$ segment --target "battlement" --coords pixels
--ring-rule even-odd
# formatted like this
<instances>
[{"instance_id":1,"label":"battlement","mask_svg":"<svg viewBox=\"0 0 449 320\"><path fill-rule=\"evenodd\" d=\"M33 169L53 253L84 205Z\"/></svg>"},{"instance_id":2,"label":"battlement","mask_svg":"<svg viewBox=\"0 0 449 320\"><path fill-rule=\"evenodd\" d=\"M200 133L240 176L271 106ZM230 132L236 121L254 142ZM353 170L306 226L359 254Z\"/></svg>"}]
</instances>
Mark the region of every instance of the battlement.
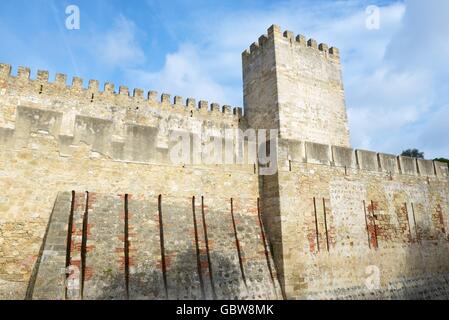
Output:
<instances>
[{"instance_id":1,"label":"battlement","mask_svg":"<svg viewBox=\"0 0 449 320\"><path fill-rule=\"evenodd\" d=\"M348 172L352 170L359 170L382 173L392 176L397 175L402 175L422 177L436 177L445 179L449 179L449 169L447 164L437 161L420 159L402 156L398 156L376 152L329 145L291 140L282 140L280 143L280 153L290 162L289 169L292 163L302 163L324 165L340 168L344 168Z\"/></svg>"},{"instance_id":2,"label":"battlement","mask_svg":"<svg viewBox=\"0 0 449 320\"><path fill-rule=\"evenodd\" d=\"M0 66L0 81L4 82L3 90L21 90L27 92L33 92L40 95L59 96L69 94L84 100L88 103L92 103L98 100L102 101L107 100L121 104L139 105L144 104L157 105L162 108L168 109L170 106L172 112L176 113L177 111L189 114L193 117L195 114L208 115L217 115L221 114L225 117L239 119L243 117L243 109L239 107L234 107L227 105L222 105L192 98L185 99L179 96L175 96L165 93L159 94L155 91L145 91L140 88L136 88L130 91L128 87L122 85L116 90L115 84L107 82L105 83L102 91L100 91L100 82L97 80L89 80L86 88L82 78L76 76L72 78L71 84L67 84L67 75L59 73L56 74L53 83L50 79L49 72L45 70L38 70L34 79L31 76L31 70L27 67L18 67L16 75L12 75L12 69L11 65L1 63Z\"/></svg>"},{"instance_id":3,"label":"battlement","mask_svg":"<svg viewBox=\"0 0 449 320\"><path fill-rule=\"evenodd\" d=\"M263 35L244 52L242 57L243 63L244 101L248 122L252 127L263 128L279 128L281 138L350 147L349 131L342 78L342 67L340 63L339 50L324 43L319 43L314 39L308 39L302 35L296 35L291 31L282 31L278 25L272 25L268 30L267 34Z\"/></svg>"},{"instance_id":4,"label":"battlement","mask_svg":"<svg viewBox=\"0 0 449 320\"><path fill-rule=\"evenodd\" d=\"M278 25L272 25L267 31L267 33L259 37L258 41L251 44L250 48L245 50L242 54L243 58L249 58L255 56L257 56L260 50L263 49L270 40L278 40L287 41L294 45L305 47L307 47L323 54L324 57L339 60L340 56L339 49L334 47L330 47L325 43L318 43L315 39L311 38L307 40L305 36L300 34L296 35L292 31L286 30L283 33L281 29Z\"/></svg>"}]
</instances>

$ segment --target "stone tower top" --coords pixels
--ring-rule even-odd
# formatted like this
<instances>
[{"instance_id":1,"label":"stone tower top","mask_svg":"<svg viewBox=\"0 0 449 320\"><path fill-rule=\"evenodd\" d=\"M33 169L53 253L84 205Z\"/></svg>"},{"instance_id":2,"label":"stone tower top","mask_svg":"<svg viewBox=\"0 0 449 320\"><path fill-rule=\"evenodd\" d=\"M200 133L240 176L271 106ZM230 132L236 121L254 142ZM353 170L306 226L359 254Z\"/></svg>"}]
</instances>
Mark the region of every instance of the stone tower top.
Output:
<instances>
[{"instance_id":1,"label":"stone tower top","mask_svg":"<svg viewBox=\"0 0 449 320\"><path fill-rule=\"evenodd\" d=\"M34 96L52 98L60 100L62 96L66 98L66 103L71 103L79 105L87 104L93 106L104 107L110 103L122 106L129 106L131 110L146 110L145 108L139 109L139 107L156 107L161 110L165 110L174 115L186 115L208 119L238 121L238 119L243 118L243 110L239 107L234 107L192 98L185 99L179 96L173 96L167 93L159 93L151 90L147 91L140 88L135 88L131 90L126 86L123 85L117 86L113 83L105 82L103 87L100 86L100 81L90 79L87 84L82 78L75 76L68 85L67 75L62 73L56 73L53 82L50 78L50 73L46 70L38 70L32 74L30 67L19 66L14 73L10 64L0 63L0 90L3 82L5 87L9 82L10 90L16 87L20 88L20 93L27 93L28 96Z\"/></svg>"},{"instance_id":2,"label":"stone tower top","mask_svg":"<svg viewBox=\"0 0 449 320\"><path fill-rule=\"evenodd\" d=\"M322 43L318 44L316 40L312 39L306 40L305 36L300 34L295 37L294 32L286 30L282 34L281 28L276 25L272 25L268 30L268 35L263 35L259 37L258 41L251 44L249 51L248 49L243 52L244 58L249 57L253 54L255 54L260 47L263 47L270 37L282 36L292 42L295 42L323 52L327 52L330 58L339 59L339 49L334 47L329 48L328 44Z\"/></svg>"},{"instance_id":3,"label":"stone tower top","mask_svg":"<svg viewBox=\"0 0 449 320\"><path fill-rule=\"evenodd\" d=\"M268 34L261 36L258 41L252 44L249 50L245 50L242 55L243 65L244 98L245 110L249 125L255 128L279 128L281 138L350 147L350 141L341 71L339 50L324 43L319 44L313 39L308 40L302 35L295 36L293 32L289 31L282 32L279 26L273 25L268 30Z\"/></svg>"}]
</instances>

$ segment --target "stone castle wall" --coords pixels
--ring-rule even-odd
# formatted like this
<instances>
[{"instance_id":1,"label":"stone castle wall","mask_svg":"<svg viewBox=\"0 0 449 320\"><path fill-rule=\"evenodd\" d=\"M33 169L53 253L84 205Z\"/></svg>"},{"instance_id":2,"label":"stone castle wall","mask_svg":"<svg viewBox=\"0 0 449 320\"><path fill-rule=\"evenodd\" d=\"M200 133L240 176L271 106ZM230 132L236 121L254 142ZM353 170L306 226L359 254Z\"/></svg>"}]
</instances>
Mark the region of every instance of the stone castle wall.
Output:
<instances>
[{"instance_id":1,"label":"stone castle wall","mask_svg":"<svg viewBox=\"0 0 449 320\"><path fill-rule=\"evenodd\" d=\"M263 228L258 217L257 200L247 198L189 197L149 196L133 194L118 195L114 194L61 192L56 201L36 271L30 281L29 297L33 299L154 299L158 300L235 299L278 299L282 298L264 236ZM68 280L64 271L69 260L70 275ZM67 221L74 226L68 235Z\"/></svg>"},{"instance_id":2,"label":"stone castle wall","mask_svg":"<svg viewBox=\"0 0 449 320\"><path fill-rule=\"evenodd\" d=\"M245 112L250 126L279 129L279 145L277 152L279 168L276 175L259 177L259 187L262 204L262 214L270 241L280 281L288 298L449 298L448 277L448 257L449 189L447 165L436 162L350 149L348 124L344 97L339 50L300 35L296 36L290 31L283 32L275 25L243 54ZM379 270L379 288L369 288L365 282L369 277L365 270Z\"/></svg>"},{"instance_id":3,"label":"stone castle wall","mask_svg":"<svg viewBox=\"0 0 449 320\"><path fill-rule=\"evenodd\" d=\"M437 162L350 149L338 50L291 33L273 25L243 56L245 116L241 109L189 99L162 94L159 101L156 93L135 89L132 96L124 85L115 93L114 85L107 83L100 92L98 81L91 80L86 88L78 77L68 86L65 75L59 74L50 83L48 72L39 70L33 79L28 68L20 68L14 76L9 65L0 64L0 253L0 298L67 299L198 299L231 298L243 299L386 298L448 298L449 218L449 177L447 165ZM229 142L226 129L280 129L276 157L279 169L273 175L259 175L260 167L247 155L248 143ZM219 164L208 163L208 143L216 137L225 138L220 143L224 149L230 146L232 160L245 158L245 164L224 161ZM171 156L177 145L171 138L173 133L185 135L200 143L191 147L189 159L174 163ZM68 283L76 287L65 290Z\"/></svg>"},{"instance_id":4,"label":"stone castle wall","mask_svg":"<svg viewBox=\"0 0 449 320\"><path fill-rule=\"evenodd\" d=\"M2 102L0 121L1 138L4 144L17 146L21 144L26 145L30 135L39 132L45 132L55 137L60 146L61 155L70 156L75 147L82 143L92 145L92 152L101 154L116 160L125 160L142 162L169 163L170 135L173 131L201 137L203 143L215 136L224 136L224 129L244 126L241 108L234 108L201 101L196 105L195 99L190 98L185 101L180 97L175 97L172 102L169 94L162 94L159 102L156 98L158 93L150 91L145 99L142 89L135 89L131 97L126 87L121 86L118 93L114 93L114 84L106 83L102 92L98 90L99 84L96 80L89 81L88 88L84 88L81 79L75 77L69 87L66 83L66 75L57 74L54 82L49 82L48 71L38 71L36 79L30 79L30 69L20 67L16 76L11 76L11 66L3 64L0 67L0 90Z\"/></svg>"}]
</instances>

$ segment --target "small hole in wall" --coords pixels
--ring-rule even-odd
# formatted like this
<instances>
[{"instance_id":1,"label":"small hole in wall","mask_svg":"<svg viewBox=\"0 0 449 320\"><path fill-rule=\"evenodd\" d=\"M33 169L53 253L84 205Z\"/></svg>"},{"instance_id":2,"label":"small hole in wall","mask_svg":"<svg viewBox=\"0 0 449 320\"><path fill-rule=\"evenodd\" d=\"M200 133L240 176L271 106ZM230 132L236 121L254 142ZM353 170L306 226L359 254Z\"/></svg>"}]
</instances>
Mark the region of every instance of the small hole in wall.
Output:
<instances>
[{"instance_id":1,"label":"small hole in wall","mask_svg":"<svg viewBox=\"0 0 449 320\"><path fill-rule=\"evenodd\" d=\"M95 101L94 100L94 94L92 94L91 97L91 102Z\"/></svg>"},{"instance_id":2,"label":"small hole in wall","mask_svg":"<svg viewBox=\"0 0 449 320\"><path fill-rule=\"evenodd\" d=\"M43 90L43 85L40 85L40 89L39 94L42 94Z\"/></svg>"},{"instance_id":3,"label":"small hole in wall","mask_svg":"<svg viewBox=\"0 0 449 320\"><path fill-rule=\"evenodd\" d=\"M137 110L139 110L139 107L134 108Z\"/></svg>"},{"instance_id":4,"label":"small hole in wall","mask_svg":"<svg viewBox=\"0 0 449 320\"><path fill-rule=\"evenodd\" d=\"M193 110L191 110L190 113L190 117L193 117Z\"/></svg>"}]
</instances>

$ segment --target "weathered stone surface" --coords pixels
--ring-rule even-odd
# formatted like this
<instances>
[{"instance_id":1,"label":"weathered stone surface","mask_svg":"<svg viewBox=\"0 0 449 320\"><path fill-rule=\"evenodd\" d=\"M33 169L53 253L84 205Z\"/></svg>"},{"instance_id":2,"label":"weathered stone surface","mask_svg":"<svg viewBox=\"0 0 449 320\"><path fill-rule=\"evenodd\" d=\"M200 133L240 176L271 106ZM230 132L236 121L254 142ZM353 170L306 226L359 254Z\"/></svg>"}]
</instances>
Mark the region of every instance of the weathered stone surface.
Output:
<instances>
[{"instance_id":1,"label":"weathered stone surface","mask_svg":"<svg viewBox=\"0 0 449 320\"><path fill-rule=\"evenodd\" d=\"M160 224L158 210L158 201L156 196L148 197L134 194L129 196L129 240L130 244L129 279L129 299L150 299L166 299L161 263Z\"/></svg>"},{"instance_id":2,"label":"weathered stone surface","mask_svg":"<svg viewBox=\"0 0 449 320\"><path fill-rule=\"evenodd\" d=\"M70 263L67 271L69 274L67 286L67 300L80 300L82 295L81 288L83 274L82 273L82 260L83 234L85 219L86 209L88 209L87 202L87 192L75 192L73 195L73 216L72 221L71 236L70 240L71 244L69 253L67 253L70 257ZM88 236L87 232L85 235Z\"/></svg>"},{"instance_id":3,"label":"weathered stone surface","mask_svg":"<svg viewBox=\"0 0 449 320\"><path fill-rule=\"evenodd\" d=\"M163 243L166 268L168 298L172 300L201 299L201 283L199 277L193 220L192 198L177 199L166 197L161 197L161 211L162 220L161 225L164 237Z\"/></svg>"},{"instance_id":4,"label":"weathered stone surface","mask_svg":"<svg viewBox=\"0 0 449 320\"><path fill-rule=\"evenodd\" d=\"M341 66L339 56L324 50L327 46L320 46L320 51L315 40L309 41L309 46L304 45L300 36L297 42L291 32L283 33L278 29L270 29L263 44L252 46L249 54L243 54L243 74L245 111L248 117L249 126L256 128L279 128L281 138L290 139L340 146L349 147L349 132L344 97L344 92L341 75ZM335 47L331 52L336 52Z\"/></svg>"},{"instance_id":5,"label":"weathered stone surface","mask_svg":"<svg viewBox=\"0 0 449 320\"><path fill-rule=\"evenodd\" d=\"M7 146L11 146L9 145L13 144L13 140L14 130L9 128L0 128L0 145Z\"/></svg>"},{"instance_id":6,"label":"weathered stone surface","mask_svg":"<svg viewBox=\"0 0 449 320\"><path fill-rule=\"evenodd\" d=\"M279 299L283 297L277 284L277 275L275 274L273 261L271 259L271 255L267 254L264 239L264 233L265 231L260 223L258 213L257 203L243 199L233 199L233 209L236 225L236 231L241 251L242 262L250 300L251 299Z\"/></svg>"},{"instance_id":7,"label":"weathered stone surface","mask_svg":"<svg viewBox=\"0 0 449 320\"><path fill-rule=\"evenodd\" d=\"M305 149L306 147L306 158L308 163L312 163L330 165L331 161L331 157L329 145L320 144L316 143L306 142Z\"/></svg>"},{"instance_id":8,"label":"weathered stone surface","mask_svg":"<svg viewBox=\"0 0 449 320\"><path fill-rule=\"evenodd\" d=\"M449 177L449 171L448 164L446 163L435 161L435 167L437 176L443 178Z\"/></svg>"},{"instance_id":9,"label":"weathered stone surface","mask_svg":"<svg viewBox=\"0 0 449 320\"><path fill-rule=\"evenodd\" d=\"M383 173L374 171L361 171L354 175L345 173L341 168L309 164L295 164L291 171L279 172L280 193L278 200L281 206L282 236L282 248L274 247L274 256L283 264L284 284L287 296L312 299L347 298L385 299L396 298L432 298L432 286L444 289L433 297L447 297L447 287L444 283L444 275L449 272L444 261L449 259L447 225L449 221L448 192L447 179L433 180L429 185L426 177L399 175L387 180ZM377 268L380 272L380 290L371 290L365 285L367 268ZM422 284L414 284L415 278L422 279Z\"/></svg>"},{"instance_id":10,"label":"weathered stone surface","mask_svg":"<svg viewBox=\"0 0 449 320\"><path fill-rule=\"evenodd\" d=\"M286 152L286 153L285 157L292 161L299 162L305 162L306 160L305 143L301 141L293 140L282 140L279 145L278 152L279 153Z\"/></svg>"},{"instance_id":11,"label":"weathered stone surface","mask_svg":"<svg viewBox=\"0 0 449 320\"><path fill-rule=\"evenodd\" d=\"M269 249L263 241L264 229L259 222L256 199L233 199L231 204L231 199L210 198L213 207L218 204L217 211L210 210L202 197L199 203L193 201L193 197L156 197L140 195L122 195L116 196L94 193L72 194L68 192L58 196L44 241L44 250L39 259L36 280L32 282L31 295L32 299L180 299L184 300L201 299L232 299L239 298L262 299L278 299L282 297L273 266ZM70 267L79 267L78 282L70 282L65 273L74 269L66 267L66 256L71 256ZM67 228L71 214L73 208L73 222L70 251L67 251ZM82 209L86 210L81 201L88 198L88 207L84 214L80 215Z\"/></svg>"},{"instance_id":12,"label":"weathered stone surface","mask_svg":"<svg viewBox=\"0 0 449 320\"><path fill-rule=\"evenodd\" d=\"M59 193L56 200L54 208L50 218L48 229L44 240L45 244L39 258L38 263L39 267L37 271L36 278L33 283L33 299L57 300L61 300L65 299L66 280L66 261L67 243L68 225L70 214L72 197L70 192Z\"/></svg>"},{"instance_id":13,"label":"weathered stone surface","mask_svg":"<svg viewBox=\"0 0 449 320\"><path fill-rule=\"evenodd\" d=\"M417 162L418 166L419 174L423 176L435 176L435 172L434 161L430 160L428 160L418 159Z\"/></svg>"},{"instance_id":14,"label":"weathered stone surface","mask_svg":"<svg viewBox=\"0 0 449 320\"><path fill-rule=\"evenodd\" d=\"M87 300L94 299L121 300L126 298L125 267L124 244L125 231L124 224L125 220L123 195L106 195L95 193L88 193L87 225L83 225L88 229L83 231L87 237L85 252L85 265L81 264L83 276L83 293L82 298Z\"/></svg>"},{"instance_id":15,"label":"weathered stone surface","mask_svg":"<svg viewBox=\"0 0 449 320\"><path fill-rule=\"evenodd\" d=\"M340 167L353 168L357 168L357 163L354 151L353 149L349 148L334 146L332 146L333 161L335 166Z\"/></svg>"},{"instance_id":16,"label":"weathered stone surface","mask_svg":"<svg viewBox=\"0 0 449 320\"><path fill-rule=\"evenodd\" d=\"M379 170L379 165L377 155L377 153L369 151L360 150L356 150L357 163L358 163L360 169L365 170L375 171Z\"/></svg>"},{"instance_id":17,"label":"weathered stone surface","mask_svg":"<svg viewBox=\"0 0 449 320\"><path fill-rule=\"evenodd\" d=\"M245 287L239 261L239 255L236 244L236 240L232 222L231 209L231 203L230 199L214 199L213 203L205 198L204 207L204 212L207 229L211 262L210 266L211 270L212 282L216 297L219 299L243 299L248 298L248 292Z\"/></svg>"},{"instance_id":18,"label":"weathered stone surface","mask_svg":"<svg viewBox=\"0 0 449 320\"><path fill-rule=\"evenodd\" d=\"M398 158L394 155L380 153L378 154L380 166L382 171L387 172L393 174L399 174Z\"/></svg>"}]
</instances>

